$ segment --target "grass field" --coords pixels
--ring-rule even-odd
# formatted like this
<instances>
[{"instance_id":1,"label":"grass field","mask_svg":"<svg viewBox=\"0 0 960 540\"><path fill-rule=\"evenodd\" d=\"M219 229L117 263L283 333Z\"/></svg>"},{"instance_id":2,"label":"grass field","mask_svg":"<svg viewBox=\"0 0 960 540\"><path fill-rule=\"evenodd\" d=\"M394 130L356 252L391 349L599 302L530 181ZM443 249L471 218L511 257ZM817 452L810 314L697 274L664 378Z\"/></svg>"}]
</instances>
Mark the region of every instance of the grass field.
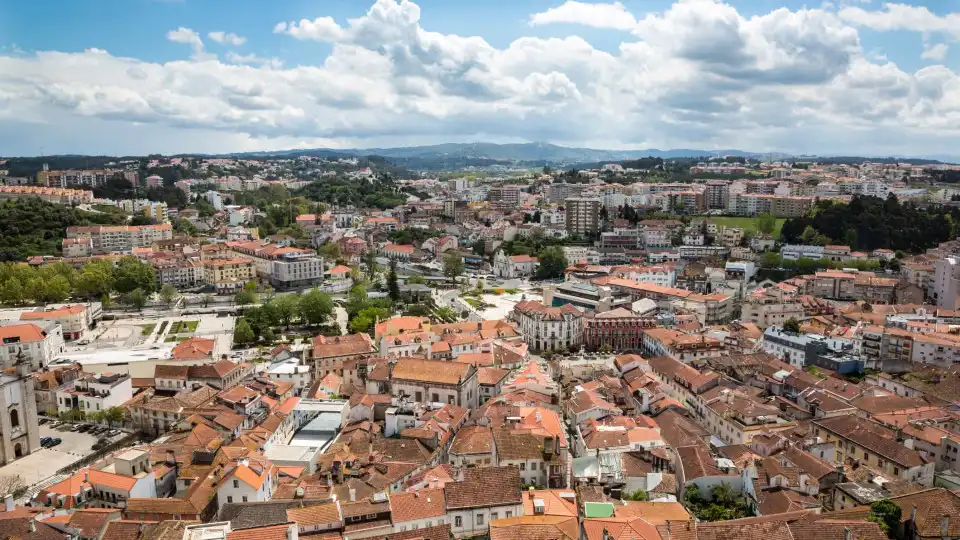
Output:
<instances>
[{"instance_id":1,"label":"grass field","mask_svg":"<svg viewBox=\"0 0 960 540\"><path fill-rule=\"evenodd\" d=\"M750 217L709 217L706 221L714 223L722 227L735 227L744 229L744 232L756 231L757 223L760 218ZM773 232L774 238L778 238L780 234L783 225L786 220L785 218L778 218Z\"/></svg>"},{"instance_id":2,"label":"grass field","mask_svg":"<svg viewBox=\"0 0 960 540\"><path fill-rule=\"evenodd\" d=\"M150 336L155 328L156 328L156 323L149 323L151 324L147 324L141 325L142 331L142 336Z\"/></svg>"},{"instance_id":3,"label":"grass field","mask_svg":"<svg viewBox=\"0 0 960 540\"><path fill-rule=\"evenodd\" d=\"M189 333L195 332L198 325L200 321L178 321L173 323L170 330L170 334Z\"/></svg>"}]
</instances>

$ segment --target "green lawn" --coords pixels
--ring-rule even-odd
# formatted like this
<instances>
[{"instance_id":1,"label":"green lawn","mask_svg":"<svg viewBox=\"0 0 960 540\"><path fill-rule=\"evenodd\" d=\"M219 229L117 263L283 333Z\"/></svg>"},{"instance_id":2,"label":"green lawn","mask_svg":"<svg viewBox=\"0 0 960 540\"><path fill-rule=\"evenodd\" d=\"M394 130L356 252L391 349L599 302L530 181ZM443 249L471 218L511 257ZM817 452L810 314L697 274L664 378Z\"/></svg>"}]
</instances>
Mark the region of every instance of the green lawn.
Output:
<instances>
[{"instance_id":1,"label":"green lawn","mask_svg":"<svg viewBox=\"0 0 960 540\"><path fill-rule=\"evenodd\" d=\"M198 327L199 321L178 321L173 323L170 330L170 334L189 333L195 332L197 327Z\"/></svg>"},{"instance_id":2,"label":"green lawn","mask_svg":"<svg viewBox=\"0 0 960 540\"><path fill-rule=\"evenodd\" d=\"M180 342L185 340L189 338L185 337L179 336L170 336L168 335L165 340L165 342Z\"/></svg>"},{"instance_id":3,"label":"green lawn","mask_svg":"<svg viewBox=\"0 0 960 540\"><path fill-rule=\"evenodd\" d=\"M156 327L156 323L152 323L148 324L140 325L142 329L142 336L150 336L155 328Z\"/></svg>"},{"instance_id":4,"label":"green lawn","mask_svg":"<svg viewBox=\"0 0 960 540\"><path fill-rule=\"evenodd\" d=\"M744 229L745 232L756 231L757 223L759 218L753 217L708 217L707 221L722 227L735 227ZM778 238L780 234L783 225L786 220L785 218L777 218L773 234L774 238Z\"/></svg>"}]
</instances>

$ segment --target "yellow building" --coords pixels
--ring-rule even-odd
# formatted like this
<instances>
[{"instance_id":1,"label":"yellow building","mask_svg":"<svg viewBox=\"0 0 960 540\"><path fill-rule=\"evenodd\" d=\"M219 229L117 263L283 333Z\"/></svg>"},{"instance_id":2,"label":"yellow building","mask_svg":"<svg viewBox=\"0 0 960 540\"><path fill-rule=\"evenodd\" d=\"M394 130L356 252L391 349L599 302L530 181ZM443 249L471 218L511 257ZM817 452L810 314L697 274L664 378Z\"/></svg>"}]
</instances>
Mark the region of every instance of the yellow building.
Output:
<instances>
[{"instance_id":1,"label":"yellow building","mask_svg":"<svg viewBox=\"0 0 960 540\"><path fill-rule=\"evenodd\" d=\"M256 270L253 260L246 258L234 258L230 259L215 259L203 261L203 268L204 282L209 285L214 285L218 294L229 294L240 290L248 282L256 280Z\"/></svg>"}]
</instances>

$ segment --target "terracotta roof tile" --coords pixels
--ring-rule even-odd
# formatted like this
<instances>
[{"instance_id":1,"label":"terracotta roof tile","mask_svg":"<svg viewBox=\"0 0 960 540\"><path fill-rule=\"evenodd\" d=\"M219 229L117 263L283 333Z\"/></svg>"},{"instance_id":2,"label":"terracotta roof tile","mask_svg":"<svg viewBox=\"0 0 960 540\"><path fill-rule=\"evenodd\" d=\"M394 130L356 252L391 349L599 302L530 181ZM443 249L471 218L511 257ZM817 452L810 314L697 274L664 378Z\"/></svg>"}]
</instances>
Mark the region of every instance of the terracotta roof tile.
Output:
<instances>
[{"instance_id":1,"label":"terracotta roof tile","mask_svg":"<svg viewBox=\"0 0 960 540\"><path fill-rule=\"evenodd\" d=\"M446 501L443 488L436 489L423 489L412 493L404 492L391 494L390 499L392 518L394 523L445 516L446 510Z\"/></svg>"},{"instance_id":2,"label":"terracotta roof tile","mask_svg":"<svg viewBox=\"0 0 960 540\"><path fill-rule=\"evenodd\" d=\"M518 467L492 467L480 469L468 469L464 471L464 477L462 481L449 484L444 487L445 491L448 509L473 508L496 506L507 504L521 504L521 485Z\"/></svg>"}]
</instances>

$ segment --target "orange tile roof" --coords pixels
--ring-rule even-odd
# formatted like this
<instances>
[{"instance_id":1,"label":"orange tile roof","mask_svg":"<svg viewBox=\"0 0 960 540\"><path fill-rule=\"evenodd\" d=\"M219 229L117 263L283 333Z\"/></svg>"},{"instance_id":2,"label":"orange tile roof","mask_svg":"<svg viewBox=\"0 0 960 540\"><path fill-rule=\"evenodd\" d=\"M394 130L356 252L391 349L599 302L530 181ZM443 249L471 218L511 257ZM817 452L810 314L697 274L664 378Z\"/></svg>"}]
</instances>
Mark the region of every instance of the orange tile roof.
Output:
<instances>
[{"instance_id":1,"label":"orange tile roof","mask_svg":"<svg viewBox=\"0 0 960 540\"><path fill-rule=\"evenodd\" d=\"M392 519L395 523L438 517L444 515L446 511L446 500L442 488L435 489L424 489L410 493L401 492L392 494L390 500Z\"/></svg>"},{"instance_id":2,"label":"orange tile roof","mask_svg":"<svg viewBox=\"0 0 960 540\"><path fill-rule=\"evenodd\" d=\"M211 356L215 345L215 340L204 338L191 338L181 342L175 346L172 352L173 359L178 360L195 360L207 358Z\"/></svg>"},{"instance_id":3,"label":"orange tile roof","mask_svg":"<svg viewBox=\"0 0 960 540\"><path fill-rule=\"evenodd\" d=\"M23 343L42 341L46 337L46 333L36 324L28 323L23 324L14 324L7 326L0 326L0 342L11 345L16 345L17 342L6 343L7 339L18 338L18 342Z\"/></svg>"}]
</instances>

